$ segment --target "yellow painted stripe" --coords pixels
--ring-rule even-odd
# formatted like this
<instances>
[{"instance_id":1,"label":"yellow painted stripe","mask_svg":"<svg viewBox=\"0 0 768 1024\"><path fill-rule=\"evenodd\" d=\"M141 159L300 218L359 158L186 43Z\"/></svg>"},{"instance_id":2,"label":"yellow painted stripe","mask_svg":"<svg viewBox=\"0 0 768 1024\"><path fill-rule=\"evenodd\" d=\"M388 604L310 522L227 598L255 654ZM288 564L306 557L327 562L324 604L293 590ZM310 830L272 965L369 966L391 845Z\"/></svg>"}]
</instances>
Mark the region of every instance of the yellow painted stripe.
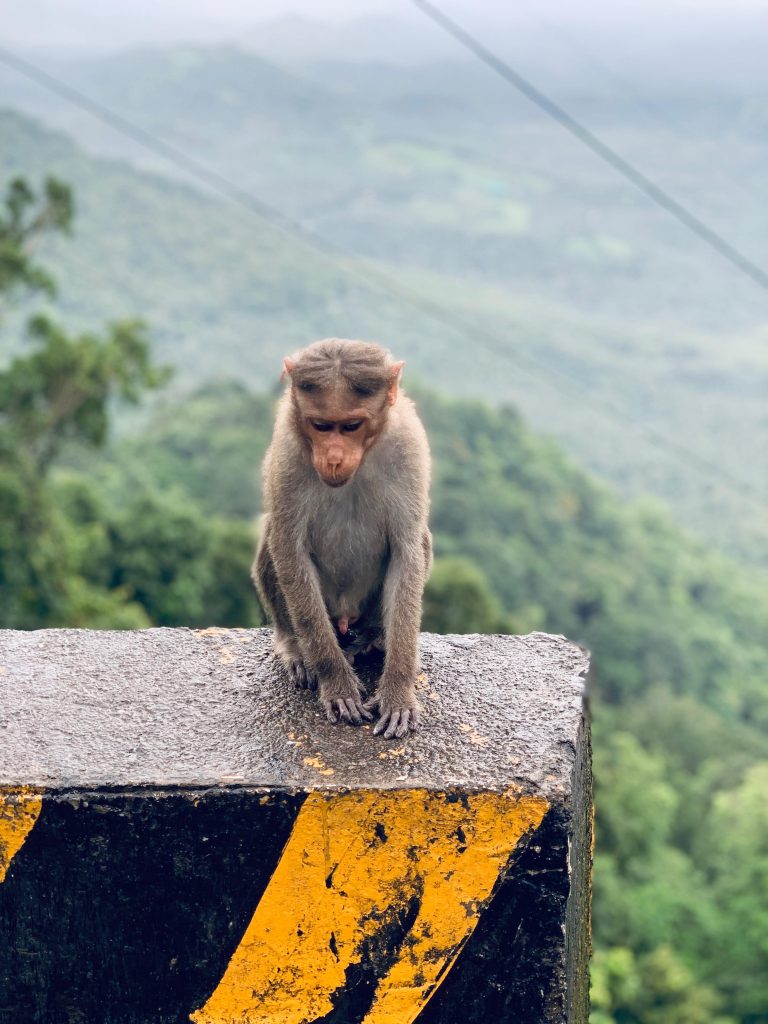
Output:
<instances>
[{"instance_id":1,"label":"yellow painted stripe","mask_svg":"<svg viewBox=\"0 0 768 1024\"><path fill-rule=\"evenodd\" d=\"M22 846L38 817L42 806L42 799L39 794L26 788L0 790L0 883L4 881L7 871L14 856Z\"/></svg>"},{"instance_id":2,"label":"yellow painted stripe","mask_svg":"<svg viewBox=\"0 0 768 1024\"><path fill-rule=\"evenodd\" d=\"M375 997L363 1024L411 1024L439 984L473 930L503 868L522 835L540 824L548 805L541 797L485 793L460 797L418 790L367 791L338 795L311 794L303 804L281 858L248 927L219 984L207 1003L190 1017L197 1024L303 1024L327 1014L335 1007L330 996L343 994L347 969L363 961L380 935L387 953L385 928L400 928L401 943L376 987Z\"/></svg>"}]
</instances>

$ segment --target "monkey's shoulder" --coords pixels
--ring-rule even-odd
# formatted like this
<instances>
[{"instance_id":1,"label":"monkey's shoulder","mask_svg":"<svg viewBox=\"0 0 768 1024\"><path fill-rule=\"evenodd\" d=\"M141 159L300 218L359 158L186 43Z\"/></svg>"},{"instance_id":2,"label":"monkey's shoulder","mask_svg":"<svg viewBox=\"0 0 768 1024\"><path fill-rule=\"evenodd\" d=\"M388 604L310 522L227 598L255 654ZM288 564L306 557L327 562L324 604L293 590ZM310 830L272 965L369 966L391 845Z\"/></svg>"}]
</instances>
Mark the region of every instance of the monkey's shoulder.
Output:
<instances>
[{"instance_id":1,"label":"monkey's shoulder","mask_svg":"<svg viewBox=\"0 0 768 1024\"><path fill-rule=\"evenodd\" d=\"M409 470L417 473L429 469L430 457L429 443L425 428L411 399L402 394L394 405L383 436L386 446L391 454L396 454Z\"/></svg>"},{"instance_id":2,"label":"monkey's shoulder","mask_svg":"<svg viewBox=\"0 0 768 1024\"><path fill-rule=\"evenodd\" d=\"M278 425L272 440L264 456L262 468L263 491L265 502L285 491L294 491L298 488L305 488L313 485L316 475L313 470L306 449L290 431L280 430Z\"/></svg>"}]
</instances>

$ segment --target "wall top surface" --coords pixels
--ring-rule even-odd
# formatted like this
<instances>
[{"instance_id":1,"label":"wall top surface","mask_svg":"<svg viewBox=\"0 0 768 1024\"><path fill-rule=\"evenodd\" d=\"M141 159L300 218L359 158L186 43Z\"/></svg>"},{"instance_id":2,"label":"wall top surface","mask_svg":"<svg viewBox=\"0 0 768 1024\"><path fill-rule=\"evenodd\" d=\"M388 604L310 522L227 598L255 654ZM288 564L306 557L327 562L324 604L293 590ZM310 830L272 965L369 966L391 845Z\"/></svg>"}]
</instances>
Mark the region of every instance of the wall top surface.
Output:
<instances>
[{"instance_id":1,"label":"wall top surface","mask_svg":"<svg viewBox=\"0 0 768 1024\"><path fill-rule=\"evenodd\" d=\"M558 801L569 798L575 753L582 736L584 681L588 664L587 652L563 638L537 633L526 636L421 636L422 672L416 688L425 718L421 731L403 740L387 741L372 735L371 728L328 724L313 694L295 691L271 653L271 630L217 629L155 629L131 632L74 630L0 631L0 786L30 786L52 791L157 788L283 787L310 790L406 788L492 790L514 787Z\"/></svg>"}]
</instances>

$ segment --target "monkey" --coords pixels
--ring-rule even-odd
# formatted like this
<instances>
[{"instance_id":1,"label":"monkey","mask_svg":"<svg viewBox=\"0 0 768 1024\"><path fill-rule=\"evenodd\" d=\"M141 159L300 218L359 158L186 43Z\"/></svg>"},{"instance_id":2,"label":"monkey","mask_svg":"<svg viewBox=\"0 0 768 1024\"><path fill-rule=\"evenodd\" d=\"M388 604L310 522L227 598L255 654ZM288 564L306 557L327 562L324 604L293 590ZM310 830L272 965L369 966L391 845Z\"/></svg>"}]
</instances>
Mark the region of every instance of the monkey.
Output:
<instances>
[{"instance_id":1,"label":"monkey","mask_svg":"<svg viewBox=\"0 0 768 1024\"><path fill-rule=\"evenodd\" d=\"M391 740L418 728L422 719L415 693L423 591L432 565L432 540L428 525L431 464L427 436L414 405L399 386L403 362L394 360L388 350L374 343L331 338L314 343L283 361L283 374L287 385L277 408L273 436L263 462L263 518L252 576L274 628L274 651L297 687L315 689L329 721L359 725L379 714L372 732ZM352 667L356 655L372 648L384 649L384 666L373 696L366 701L364 687Z\"/></svg>"}]
</instances>

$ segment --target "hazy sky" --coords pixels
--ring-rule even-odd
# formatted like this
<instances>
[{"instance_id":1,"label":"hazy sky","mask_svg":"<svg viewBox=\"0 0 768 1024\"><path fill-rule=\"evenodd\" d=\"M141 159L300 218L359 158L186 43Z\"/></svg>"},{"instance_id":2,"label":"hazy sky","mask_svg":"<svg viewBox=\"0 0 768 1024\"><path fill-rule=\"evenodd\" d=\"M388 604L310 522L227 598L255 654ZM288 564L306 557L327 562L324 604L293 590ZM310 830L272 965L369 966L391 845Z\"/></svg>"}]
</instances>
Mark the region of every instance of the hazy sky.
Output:
<instances>
[{"instance_id":1,"label":"hazy sky","mask_svg":"<svg viewBox=\"0 0 768 1024\"><path fill-rule=\"evenodd\" d=\"M129 0L0 0L0 39L7 44L28 47L97 47L183 40L202 42L236 38L238 30L255 27L261 21L297 14L314 20L345 21L368 15L400 15L413 24L415 19L424 20L407 0L257 0ZM525 0L543 17L572 25L590 23L613 30L625 24L663 25L678 21L683 23L695 15L692 25L695 29L703 16L727 22L741 15L768 13L768 0L645 0L641 3L611 2L607 0ZM493 22L514 25L517 10L526 8L506 0L440 0L442 8L476 29Z\"/></svg>"}]
</instances>

